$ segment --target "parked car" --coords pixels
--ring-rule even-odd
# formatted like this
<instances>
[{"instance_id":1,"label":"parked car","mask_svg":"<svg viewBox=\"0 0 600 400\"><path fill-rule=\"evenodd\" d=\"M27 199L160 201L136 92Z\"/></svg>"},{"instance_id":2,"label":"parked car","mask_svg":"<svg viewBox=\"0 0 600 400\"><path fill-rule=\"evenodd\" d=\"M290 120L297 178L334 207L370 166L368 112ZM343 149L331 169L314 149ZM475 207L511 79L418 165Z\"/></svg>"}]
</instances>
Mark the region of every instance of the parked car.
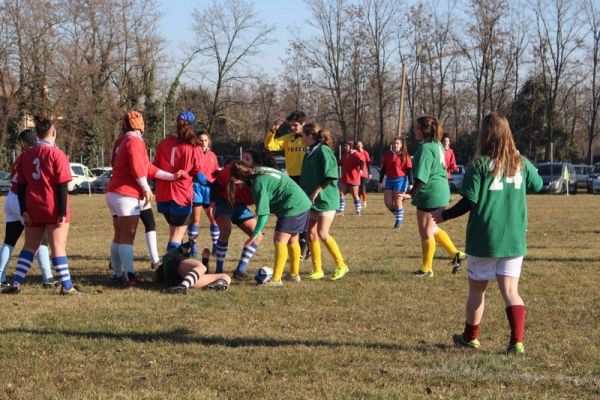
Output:
<instances>
[{"instance_id":1,"label":"parked car","mask_svg":"<svg viewBox=\"0 0 600 400\"><path fill-rule=\"evenodd\" d=\"M457 172L453 172L451 173L451 177L449 179L449 183L451 192L457 192L462 188L466 169L464 165L458 165L458 170Z\"/></svg>"},{"instance_id":2,"label":"parked car","mask_svg":"<svg viewBox=\"0 0 600 400\"><path fill-rule=\"evenodd\" d=\"M577 194L577 180L575 170L572 164L564 162L548 163L549 162L536 164L537 171L543 181L542 193L560 194L567 193L567 187L570 194Z\"/></svg>"},{"instance_id":3,"label":"parked car","mask_svg":"<svg viewBox=\"0 0 600 400\"><path fill-rule=\"evenodd\" d=\"M576 175L577 183L578 188L587 188L587 183L589 174L590 174L594 167L590 165L580 164L575 164L574 167Z\"/></svg>"},{"instance_id":4,"label":"parked car","mask_svg":"<svg viewBox=\"0 0 600 400\"><path fill-rule=\"evenodd\" d=\"M94 177L99 177L105 173L107 171L112 170L112 167L97 167L95 168L91 168L90 171Z\"/></svg>"},{"instance_id":5,"label":"parked car","mask_svg":"<svg viewBox=\"0 0 600 400\"><path fill-rule=\"evenodd\" d=\"M82 164L78 163L70 163L70 167L71 171L72 179L68 184L68 191L71 193L78 193L79 189L83 182L93 182L96 178L92 174L88 167Z\"/></svg>"},{"instance_id":6,"label":"parked car","mask_svg":"<svg viewBox=\"0 0 600 400\"><path fill-rule=\"evenodd\" d=\"M90 182L86 181L81 184L79 188L79 193L89 193L90 191L93 193L104 193L110 179L112 175L112 167L105 167L107 168L102 175L98 176L94 181Z\"/></svg>"},{"instance_id":7,"label":"parked car","mask_svg":"<svg viewBox=\"0 0 600 400\"><path fill-rule=\"evenodd\" d=\"M8 193L12 185L12 183L10 179L10 173L5 171L0 171L0 194L5 195Z\"/></svg>"},{"instance_id":8,"label":"parked car","mask_svg":"<svg viewBox=\"0 0 600 400\"><path fill-rule=\"evenodd\" d=\"M285 172L286 168L285 167L285 157L283 156L277 155L279 156L274 156L274 160L276 164L276 168L281 171Z\"/></svg>"},{"instance_id":9,"label":"parked car","mask_svg":"<svg viewBox=\"0 0 600 400\"><path fill-rule=\"evenodd\" d=\"M369 172L371 176L371 177L367 182L367 192L379 192L379 187L380 171L380 167L372 165L370 165L369 168Z\"/></svg>"},{"instance_id":10,"label":"parked car","mask_svg":"<svg viewBox=\"0 0 600 400\"><path fill-rule=\"evenodd\" d=\"M591 183L591 193L598 194L600 193L600 177L597 177L593 179Z\"/></svg>"},{"instance_id":11,"label":"parked car","mask_svg":"<svg viewBox=\"0 0 600 400\"><path fill-rule=\"evenodd\" d=\"M587 180L587 192L589 193L593 193L593 183L600 175L600 164L596 164L593 168L591 172L589 174Z\"/></svg>"}]
</instances>

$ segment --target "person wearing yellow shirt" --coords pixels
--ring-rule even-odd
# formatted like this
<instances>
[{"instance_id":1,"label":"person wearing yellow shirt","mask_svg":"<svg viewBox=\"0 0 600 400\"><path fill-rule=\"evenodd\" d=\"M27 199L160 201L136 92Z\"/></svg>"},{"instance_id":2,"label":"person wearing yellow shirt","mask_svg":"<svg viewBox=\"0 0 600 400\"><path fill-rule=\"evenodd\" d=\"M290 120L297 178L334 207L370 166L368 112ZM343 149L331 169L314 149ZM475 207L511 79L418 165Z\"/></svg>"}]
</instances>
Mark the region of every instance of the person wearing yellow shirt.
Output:
<instances>
[{"instance_id":1,"label":"person wearing yellow shirt","mask_svg":"<svg viewBox=\"0 0 600 400\"><path fill-rule=\"evenodd\" d=\"M284 151L286 171L293 180L298 184L301 173L302 164L307 148L303 142L302 135L302 131L305 121L306 114L301 111L294 111L286 118L280 118L267 133L264 140L264 145L267 150L272 151ZM282 126L286 121L290 128L290 132L280 136L276 137L277 130Z\"/></svg>"}]
</instances>

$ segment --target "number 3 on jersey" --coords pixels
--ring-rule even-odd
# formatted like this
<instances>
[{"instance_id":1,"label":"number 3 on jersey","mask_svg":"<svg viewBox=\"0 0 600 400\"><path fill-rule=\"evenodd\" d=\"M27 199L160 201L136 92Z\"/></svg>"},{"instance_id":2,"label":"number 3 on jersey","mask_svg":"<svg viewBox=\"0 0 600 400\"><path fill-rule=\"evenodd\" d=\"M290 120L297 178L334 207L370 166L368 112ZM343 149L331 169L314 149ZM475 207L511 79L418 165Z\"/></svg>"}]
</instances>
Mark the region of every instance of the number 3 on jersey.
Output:
<instances>
[{"instance_id":1,"label":"number 3 on jersey","mask_svg":"<svg viewBox=\"0 0 600 400\"><path fill-rule=\"evenodd\" d=\"M41 178L40 165L40 160L37 156L33 161L33 164L35 168L35 170L32 174L33 179L38 180Z\"/></svg>"}]
</instances>

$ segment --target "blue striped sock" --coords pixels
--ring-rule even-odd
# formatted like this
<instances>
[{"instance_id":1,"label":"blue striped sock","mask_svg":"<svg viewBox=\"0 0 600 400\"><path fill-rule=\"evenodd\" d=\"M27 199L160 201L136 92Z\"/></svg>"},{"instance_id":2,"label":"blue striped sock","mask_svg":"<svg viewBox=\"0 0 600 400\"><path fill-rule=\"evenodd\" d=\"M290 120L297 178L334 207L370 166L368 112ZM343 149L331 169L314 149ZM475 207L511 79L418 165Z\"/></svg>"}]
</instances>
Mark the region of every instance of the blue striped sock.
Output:
<instances>
[{"instance_id":1,"label":"blue striped sock","mask_svg":"<svg viewBox=\"0 0 600 400\"><path fill-rule=\"evenodd\" d=\"M396 220L396 224L400 225L403 223L403 219L404 209L402 208L398 209L394 209L394 211L393 212Z\"/></svg>"},{"instance_id":2,"label":"blue striped sock","mask_svg":"<svg viewBox=\"0 0 600 400\"><path fill-rule=\"evenodd\" d=\"M195 258L198 254L197 245L196 241L199 235L199 225L189 224L188 227L188 236L189 238L193 243L191 247L191 255Z\"/></svg>"},{"instance_id":3,"label":"blue striped sock","mask_svg":"<svg viewBox=\"0 0 600 400\"><path fill-rule=\"evenodd\" d=\"M340 200L340 207L338 211L341 213L344 213L345 209L345 207L346 201L344 197L341 197Z\"/></svg>"},{"instance_id":4,"label":"blue striped sock","mask_svg":"<svg viewBox=\"0 0 600 400\"><path fill-rule=\"evenodd\" d=\"M26 250L22 250L19 255L18 261L17 261L15 273L13 279L13 285L20 285L24 280L30 268L34 258L34 254Z\"/></svg>"},{"instance_id":5,"label":"blue striped sock","mask_svg":"<svg viewBox=\"0 0 600 400\"><path fill-rule=\"evenodd\" d=\"M244 272L248 266L250 261L255 254L256 251L258 247L259 246L255 243L251 243L250 246L244 246L236 269L239 272Z\"/></svg>"},{"instance_id":6,"label":"blue striped sock","mask_svg":"<svg viewBox=\"0 0 600 400\"><path fill-rule=\"evenodd\" d=\"M360 198L358 199L354 199L354 203L355 209L356 214L360 214L362 210L362 204Z\"/></svg>"},{"instance_id":7,"label":"blue striped sock","mask_svg":"<svg viewBox=\"0 0 600 400\"><path fill-rule=\"evenodd\" d=\"M216 262L216 273L222 273L224 270L224 262L226 257L228 246L228 242L225 242L217 241L215 248Z\"/></svg>"},{"instance_id":8,"label":"blue striped sock","mask_svg":"<svg viewBox=\"0 0 600 400\"><path fill-rule=\"evenodd\" d=\"M174 249L178 248L181 244L180 242L168 242L167 248L167 252Z\"/></svg>"},{"instance_id":9,"label":"blue striped sock","mask_svg":"<svg viewBox=\"0 0 600 400\"><path fill-rule=\"evenodd\" d=\"M55 268L58 278L60 281L64 290L68 290L72 287L72 283L70 274L68 266L68 260L66 256L62 256L58 257L52 257L52 263Z\"/></svg>"},{"instance_id":10,"label":"blue striped sock","mask_svg":"<svg viewBox=\"0 0 600 400\"><path fill-rule=\"evenodd\" d=\"M209 230L210 228L210 234L213 247L217 245L216 244L220 235L220 230L218 226L219 225L213 225L211 224Z\"/></svg>"}]
</instances>

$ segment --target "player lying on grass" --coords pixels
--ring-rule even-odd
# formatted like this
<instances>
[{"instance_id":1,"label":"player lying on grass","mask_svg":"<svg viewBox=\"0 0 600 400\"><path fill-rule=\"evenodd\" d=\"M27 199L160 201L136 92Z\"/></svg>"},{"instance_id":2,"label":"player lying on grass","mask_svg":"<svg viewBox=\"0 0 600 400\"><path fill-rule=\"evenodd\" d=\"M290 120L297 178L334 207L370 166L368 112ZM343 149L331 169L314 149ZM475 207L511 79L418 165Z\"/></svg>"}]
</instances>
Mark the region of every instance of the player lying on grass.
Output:
<instances>
[{"instance_id":1,"label":"player lying on grass","mask_svg":"<svg viewBox=\"0 0 600 400\"><path fill-rule=\"evenodd\" d=\"M162 264L157 268L156 272L157 282L166 284L170 286L167 292L175 294L186 294L190 288L200 288L218 290L227 290L232 279L226 274L222 273L207 274L207 266L198 260L192 258L191 249L194 241L189 241L174 249L167 252L163 258Z\"/></svg>"},{"instance_id":2,"label":"player lying on grass","mask_svg":"<svg viewBox=\"0 0 600 400\"><path fill-rule=\"evenodd\" d=\"M534 166L517 152L508 121L505 117L493 112L484 118L478 140L477 151L478 156L467 170L461 192L463 197L456 205L446 210L433 212L433 218L439 223L470 212L467 228L466 249L468 256L468 274L469 286L466 307L466 320L464 332L453 337L457 344L476 348L480 348L479 329L483 314L485 293L489 280L497 279L499 289L506 306L506 313L510 327L510 340L507 352L517 354L524 353L525 305L518 292L518 284L526 248L527 212L526 191L540 191L543 183Z\"/></svg>"}]
</instances>

